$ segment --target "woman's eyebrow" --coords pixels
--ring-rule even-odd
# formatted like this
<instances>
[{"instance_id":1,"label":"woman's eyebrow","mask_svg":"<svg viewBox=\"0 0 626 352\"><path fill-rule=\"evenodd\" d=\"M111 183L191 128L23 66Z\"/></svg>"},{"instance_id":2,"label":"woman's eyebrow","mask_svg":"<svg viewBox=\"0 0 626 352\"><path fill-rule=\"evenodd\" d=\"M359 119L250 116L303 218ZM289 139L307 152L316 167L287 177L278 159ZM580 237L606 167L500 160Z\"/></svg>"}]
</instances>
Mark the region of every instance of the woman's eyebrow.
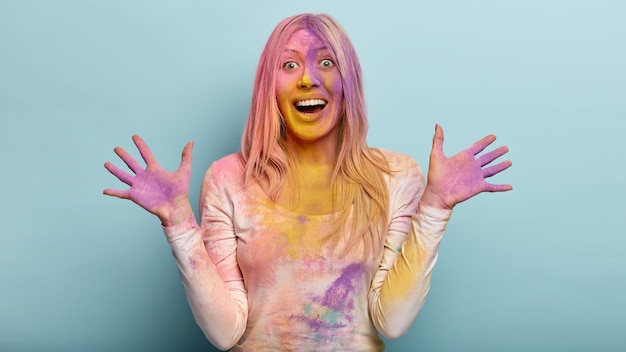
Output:
<instances>
[{"instance_id":1,"label":"woman's eyebrow","mask_svg":"<svg viewBox=\"0 0 626 352\"><path fill-rule=\"evenodd\" d=\"M320 51L326 50L328 50L330 49L326 46L321 47L312 49L312 50L319 52ZM289 48L285 48L284 52L288 52L299 53L301 52L295 49Z\"/></svg>"}]
</instances>

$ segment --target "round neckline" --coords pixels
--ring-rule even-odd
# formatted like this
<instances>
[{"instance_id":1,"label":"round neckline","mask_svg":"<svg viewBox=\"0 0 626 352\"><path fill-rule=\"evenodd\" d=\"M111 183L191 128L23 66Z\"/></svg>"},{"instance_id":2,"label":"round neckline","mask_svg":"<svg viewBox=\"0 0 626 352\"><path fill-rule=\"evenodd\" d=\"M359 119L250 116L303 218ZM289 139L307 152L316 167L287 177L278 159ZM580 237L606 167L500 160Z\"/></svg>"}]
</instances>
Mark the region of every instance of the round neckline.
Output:
<instances>
[{"instance_id":1,"label":"round neckline","mask_svg":"<svg viewBox=\"0 0 626 352\"><path fill-rule=\"evenodd\" d=\"M263 189L258 182L254 182L255 192L259 194L263 201L267 203L273 209L275 209L283 213L295 218L299 218L306 217L304 218L322 219L329 218L339 214L339 212L334 212L323 214L308 214L296 212L288 209L282 206L275 202L265 193Z\"/></svg>"}]
</instances>

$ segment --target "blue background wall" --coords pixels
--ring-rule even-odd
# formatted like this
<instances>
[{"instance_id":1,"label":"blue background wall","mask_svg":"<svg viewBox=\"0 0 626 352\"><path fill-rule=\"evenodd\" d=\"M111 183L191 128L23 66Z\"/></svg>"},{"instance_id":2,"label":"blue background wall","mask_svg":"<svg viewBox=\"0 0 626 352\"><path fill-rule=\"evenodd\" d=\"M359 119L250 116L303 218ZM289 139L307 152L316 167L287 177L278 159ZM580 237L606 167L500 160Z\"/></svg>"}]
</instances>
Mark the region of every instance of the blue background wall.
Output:
<instances>
[{"instance_id":1,"label":"blue background wall","mask_svg":"<svg viewBox=\"0 0 626 352\"><path fill-rule=\"evenodd\" d=\"M427 303L407 336L388 344L388 351L613 351L626 349L625 330L626 263L625 208L626 27L624 2L595 0L511 1L404 1L384 5L354 1L65 1L1 1L0 6L0 295L0 351L180 351L211 350L190 315L173 260L157 220L133 204L101 195L102 188L123 187L102 166L106 160L117 160L111 149L118 144L132 150L131 134L138 133L145 138L162 164L174 170L186 140L196 141L191 197L195 206L202 173L214 159L237 150L250 99L253 76L261 49L272 28L284 17L301 12L328 12L340 21L353 39L364 68L371 125L369 144L410 154L426 168L434 123L442 124L446 132L446 150L450 155L490 132L510 147L514 167L494 181L515 184L514 192L482 195L457 207L443 243Z\"/></svg>"}]
</instances>

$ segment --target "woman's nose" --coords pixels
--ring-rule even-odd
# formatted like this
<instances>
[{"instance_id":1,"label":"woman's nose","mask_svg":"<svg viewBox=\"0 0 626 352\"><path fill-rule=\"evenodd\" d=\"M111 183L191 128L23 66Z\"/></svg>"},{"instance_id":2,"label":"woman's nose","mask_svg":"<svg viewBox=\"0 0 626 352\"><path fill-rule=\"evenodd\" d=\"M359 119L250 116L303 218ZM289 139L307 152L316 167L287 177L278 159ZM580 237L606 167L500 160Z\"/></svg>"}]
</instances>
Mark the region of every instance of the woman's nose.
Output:
<instances>
[{"instance_id":1,"label":"woman's nose","mask_svg":"<svg viewBox=\"0 0 626 352\"><path fill-rule=\"evenodd\" d=\"M301 76L298 82L298 88L310 88L319 86L320 84L319 78L317 76L317 70L315 66L311 67L309 65L305 65Z\"/></svg>"}]
</instances>

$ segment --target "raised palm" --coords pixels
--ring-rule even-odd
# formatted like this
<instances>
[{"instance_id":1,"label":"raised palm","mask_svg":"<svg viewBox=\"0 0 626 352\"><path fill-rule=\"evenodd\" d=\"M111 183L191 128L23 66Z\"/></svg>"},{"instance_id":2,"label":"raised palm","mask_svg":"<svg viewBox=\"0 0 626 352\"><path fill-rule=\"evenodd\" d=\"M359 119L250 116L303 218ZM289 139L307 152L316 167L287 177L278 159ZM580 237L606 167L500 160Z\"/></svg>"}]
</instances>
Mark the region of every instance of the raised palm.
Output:
<instances>
[{"instance_id":1,"label":"raised palm","mask_svg":"<svg viewBox=\"0 0 626 352\"><path fill-rule=\"evenodd\" d=\"M139 135L133 135L133 140L146 164L145 168L127 152L122 147L117 147L113 150L133 172L134 176L120 169L110 162L105 163L105 168L120 180L131 187L125 190L106 189L102 192L107 195L130 200L158 217L165 226L172 225L191 215L191 210L188 199L188 193L191 170L192 152L193 142L188 143L184 148L180 164L177 170L173 172L168 172L157 162L148 146Z\"/></svg>"},{"instance_id":2,"label":"raised palm","mask_svg":"<svg viewBox=\"0 0 626 352\"><path fill-rule=\"evenodd\" d=\"M427 186L422 200L427 204L451 210L455 205L483 192L499 192L511 190L512 186L508 184L491 184L484 180L510 167L512 163L508 160L489 166L492 162L508 152L508 148L504 146L498 148L481 156L476 156L497 139L494 135L489 135L476 142L471 146L449 158L444 155L443 148L443 130L437 124L433 142L433 146L430 157Z\"/></svg>"}]
</instances>

